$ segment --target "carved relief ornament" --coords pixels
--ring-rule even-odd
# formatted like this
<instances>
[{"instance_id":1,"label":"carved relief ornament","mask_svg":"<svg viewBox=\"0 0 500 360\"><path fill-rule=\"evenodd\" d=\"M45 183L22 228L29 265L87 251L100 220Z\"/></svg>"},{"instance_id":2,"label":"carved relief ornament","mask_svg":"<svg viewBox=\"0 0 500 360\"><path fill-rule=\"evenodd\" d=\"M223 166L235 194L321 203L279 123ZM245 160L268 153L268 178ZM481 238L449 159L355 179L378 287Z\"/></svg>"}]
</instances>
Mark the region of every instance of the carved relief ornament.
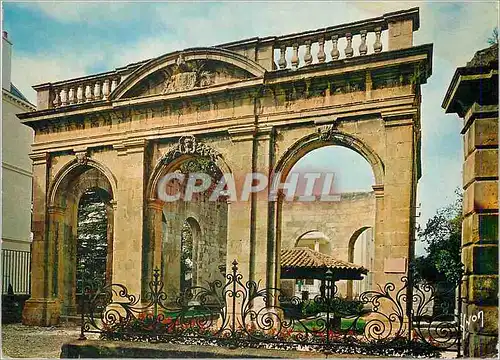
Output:
<instances>
[{"instance_id":1,"label":"carved relief ornament","mask_svg":"<svg viewBox=\"0 0 500 360\"><path fill-rule=\"evenodd\" d=\"M182 155L196 155L207 158L214 162L222 156L219 152L205 144L197 141L193 135L188 135L186 136L182 136L174 147L164 155L161 161L166 164L172 161L176 158Z\"/></svg>"},{"instance_id":2,"label":"carved relief ornament","mask_svg":"<svg viewBox=\"0 0 500 360\"><path fill-rule=\"evenodd\" d=\"M79 165L86 165L88 161L88 156L86 152L79 152L75 154L75 156L76 160Z\"/></svg>"},{"instance_id":3,"label":"carved relief ornament","mask_svg":"<svg viewBox=\"0 0 500 360\"><path fill-rule=\"evenodd\" d=\"M172 75L165 81L163 93L167 93L190 90L196 87L203 87L211 85L214 83L214 75L208 71L204 71L204 63L194 65L188 64L185 62L182 52L178 58L174 66Z\"/></svg>"}]
</instances>

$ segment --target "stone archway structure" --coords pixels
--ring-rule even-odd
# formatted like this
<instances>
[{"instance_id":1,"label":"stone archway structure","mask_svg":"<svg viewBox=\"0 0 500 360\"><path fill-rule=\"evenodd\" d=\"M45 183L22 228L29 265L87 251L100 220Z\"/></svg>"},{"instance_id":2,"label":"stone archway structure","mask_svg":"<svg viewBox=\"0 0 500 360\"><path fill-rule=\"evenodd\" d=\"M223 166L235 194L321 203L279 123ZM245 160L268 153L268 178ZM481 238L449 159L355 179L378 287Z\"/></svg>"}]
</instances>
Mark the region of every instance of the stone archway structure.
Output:
<instances>
[{"instance_id":1,"label":"stone archway structure","mask_svg":"<svg viewBox=\"0 0 500 360\"><path fill-rule=\"evenodd\" d=\"M405 264L412 255L416 186L420 173L420 87L431 74L432 45L413 46L413 32L419 29L419 11L415 8L352 23L296 34L244 40L212 47L179 51L103 73L35 86L38 98L37 111L19 115L25 124L36 130L32 158L34 162L33 265L32 297L24 310L24 323L46 325L56 323L64 300L53 292L49 274L53 274L54 219L50 198L59 173L86 154L87 165L100 164L107 169L98 169L109 181L114 201L112 274L114 282L126 284L131 293L140 294L147 276L154 266L161 266L162 217L169 221L157 193L158 181L188 157L211 158L223 173L231 173L239 190L248 173L286 173L297 159L312 149L329 144L338 144L358 151L372 166L375 176L376 217L375 222L376 242L375 281L380 283L398 278L408 270ZM264 190L250 195L248 201L230 201L227 207L227 243L223 250L229 263L237 258L242 275L249 280L262 280L266 286L275 286L279 277L279 253L282 230L280 200L272 201ZM210 216L196 217L203 230ZM375 43L367 44L367 33L374 35ZM381 32L387 32L387 43L381 43ZM69 190L61 201L76 196ZM346 43L345 49L339 49L339 38ZM312 44L319 49L317 55L311 52ZM299 56L299 48L305 48L305 56ZM353 48L353 38L360 43Z\"/></svg>"}]
</instances>

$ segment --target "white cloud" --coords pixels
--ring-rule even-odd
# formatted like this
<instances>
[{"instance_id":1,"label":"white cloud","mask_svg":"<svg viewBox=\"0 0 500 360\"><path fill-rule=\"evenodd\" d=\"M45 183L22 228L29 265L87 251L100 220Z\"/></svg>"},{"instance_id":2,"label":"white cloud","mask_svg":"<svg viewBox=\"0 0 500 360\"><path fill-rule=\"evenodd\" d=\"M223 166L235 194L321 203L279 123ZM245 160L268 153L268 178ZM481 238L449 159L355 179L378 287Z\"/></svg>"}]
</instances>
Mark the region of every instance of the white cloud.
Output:
<instances>
[{"instance_id":1,"label":"white cloud","mask_svg":"<svg viewBox=\"0 0 500 360\"><path fill-rule=\"evenodd\" d=\"M12 64L12 81L20 90L32 103L36 104L36 93L32 88L33 85L49 82L53 82L61 80L83 76L86 74L86 70L93 62L95 57L91 55L80 54L60 56L47 55L27 56L23 54L17 55L14 53Z\"/></svg>"},{"instance_id":2,"label":"white cloud","mask_svg":"<svg viewBox=\"0 0 500 360\"><path fill-rule=\"evenodd\" d=\"M107 22L115 22L127 20L134 16L134 12L129 3L117 2L95 2L73 1L56 2L46 1L32 1L18 4L19 6L31 9L37 9L46 16L56 21L63 23L79 23L83 22L93 24Z\"/></svg>"}]
</instances>

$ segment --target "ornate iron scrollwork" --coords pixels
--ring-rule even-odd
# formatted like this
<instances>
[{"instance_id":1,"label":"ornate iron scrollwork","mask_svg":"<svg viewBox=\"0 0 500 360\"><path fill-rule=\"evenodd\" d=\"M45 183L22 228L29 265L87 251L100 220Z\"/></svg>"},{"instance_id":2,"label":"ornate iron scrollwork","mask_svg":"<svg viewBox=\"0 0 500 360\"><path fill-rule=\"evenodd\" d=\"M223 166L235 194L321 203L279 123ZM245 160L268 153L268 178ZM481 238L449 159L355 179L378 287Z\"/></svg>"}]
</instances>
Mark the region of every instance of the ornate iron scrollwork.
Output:
<instances>
[{"instance_id":1,"label":"ornate iron scrollwork","mask_svg":"<svg viewBox=\"0 0 500 360\"><path fill-rule=\"evenodd\" d=\"M443 307L435 314L429 311L429 303L436 301L437 289L429 284L415 285L410 301L413 307L411 316L407 313L408 279L404 277L399 285L388 283L376 290L366 291L353 300L347 300L341 297L333 281L326 279L324 294L311 300L303 300L297 297L286 297L276 288L262 288L259 282L244 280L235 260L232 264L231 272L225 275L225 283L219 280L208 283L204 286L195 286L185 289L177 298L168 298L159 271L155 270L147 293L142 300L128 292L123 284L100 286L90 282L84 286L81 338L85 338L85 333L98 333L102 339L148 341L238 347L259 347L281 349L307 349L311 351L392 356L438 356L439 352L457 347L457 342L460 336L460 319L454 317L452 309Z\"/></svg>"}]
</instances>

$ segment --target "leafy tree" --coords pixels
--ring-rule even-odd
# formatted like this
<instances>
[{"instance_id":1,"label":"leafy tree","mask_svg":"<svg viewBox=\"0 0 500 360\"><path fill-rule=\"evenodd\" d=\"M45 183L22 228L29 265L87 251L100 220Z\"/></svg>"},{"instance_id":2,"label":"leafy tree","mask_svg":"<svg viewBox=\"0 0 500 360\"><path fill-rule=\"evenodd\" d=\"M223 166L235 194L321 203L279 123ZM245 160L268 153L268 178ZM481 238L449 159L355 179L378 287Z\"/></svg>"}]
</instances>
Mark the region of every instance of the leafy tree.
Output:
<instances>
[{"instance_id":1,"label":"leafy tree","mask_svg":"<svg viewBox=\"0 0 500 360\"><path fill-rule=\"evenodd\" d=\"M489 45L499 44L498 43L498 27L495 27L492 32L492 34L487 40Z\"/></svg>"},{"instance_id":2,"label":"leafy tree","mask_svg":"<svg viewBox=\"0 0 500 360\"><path fill-rule=\"evenodd\" d=\"M97 189L91 189L84 193L81 198L78 206L77 239L77 292L81 292L81 280L86 279L97 280L104 284L106 270L107 242L107 217L104 191Z\"/></svg>"},{"instance_id":3,"label":"leafy tree","mask_svg":"<svg viewBox=\"0 0 500 360\"><path fill-rule=\"evenodd\" d=\"M192 232L191 227L187 221L185 221L181 230L181 292L193 285L192 284L192 271L193 261L192 257L193 247L193 236Z\"/></svg>"},{"instance_id":4,"label":"leafy tree","mask_svg":"<svg viewBox=\"0 0 500 360\"><path fill-rule=\"evenodd\" d=\"M413 264L414 277L416 281L443 282L453 284L457 284L461 277L463 270L463 266L461 262L461 234L462 212L462 193L457 189L456 192L457 197L454 203L438 210L434 216L428 220L424 228L417 228L418 238L426 244L427 255L416 258Z\"/></svg>"}]
</instances>

